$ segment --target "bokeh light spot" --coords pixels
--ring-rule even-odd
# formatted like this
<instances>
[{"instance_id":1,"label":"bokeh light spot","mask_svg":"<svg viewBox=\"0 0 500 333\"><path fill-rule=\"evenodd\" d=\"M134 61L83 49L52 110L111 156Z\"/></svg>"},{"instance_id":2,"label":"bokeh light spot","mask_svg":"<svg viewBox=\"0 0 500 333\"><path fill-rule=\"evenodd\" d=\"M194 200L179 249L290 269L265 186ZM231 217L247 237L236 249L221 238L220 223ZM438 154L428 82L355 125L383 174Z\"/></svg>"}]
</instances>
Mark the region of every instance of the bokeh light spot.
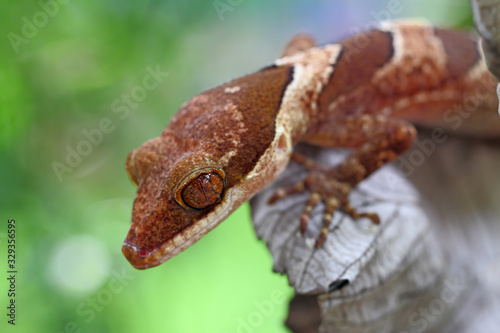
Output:
<instances>
[{"instance_id":1,"label":"bokeh light spot","mask_svg":"<svg viewBox=\"0 0 500 333\"><path fill-rule=\"evenodd\" d=\"M66 291L80 293L89 293L94 291L100 287L109 274L111 265L111 261L109 253L101 241L94 237L85 235L78 235L63 240L55 246L51 257L51 261L48 267L48 273L51 280L57 287Z\"/></svg>"}]
</instances>

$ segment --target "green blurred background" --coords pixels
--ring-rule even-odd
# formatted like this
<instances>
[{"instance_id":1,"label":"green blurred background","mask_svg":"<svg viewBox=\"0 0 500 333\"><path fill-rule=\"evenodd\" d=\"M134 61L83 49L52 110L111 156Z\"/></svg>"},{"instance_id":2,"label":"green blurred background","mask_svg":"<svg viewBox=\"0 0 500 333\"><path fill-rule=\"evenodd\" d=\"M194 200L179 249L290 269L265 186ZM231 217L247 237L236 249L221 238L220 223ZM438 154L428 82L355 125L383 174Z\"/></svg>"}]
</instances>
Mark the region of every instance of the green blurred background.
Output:
<instances>
[{"instance_id":1,"label":"green blurred background","mask_svg":"<svg viewBox=\"0 0 500 333\"><path fill-rule=\"evenodd\" d=\"M0 202L1 212L0 239L0 331L9 332L288 332L283 325L292 291L285 277L272 272L272 262L264 244L257 240L250 221L248 205L243 206L225 222L184 253L154 269L138 271L131 267L121 253L121 245L128 229L135 190L123 169L128 151L149 139L159 135L171 116L184 101L203 90L263 67L277 57L288 40L297 32L311 32L321 44L345 36L388 13L391 18L421 16L441 25L470 28L471 21L467 0L399 1L376 1L313 1L283 0L270 2L262 0L178 1L82 1L72 0L6 1L0 5L0 113ZM17 236L16 327L7 324L7 219L16 219ZM69 149L76 149L86 139L82 131L93 131L107 117L113 126L73 167L55 172L53 162L64 164ZM137 94L149 67L169 73L158 86L130 104L127 114L114 112L113 104L124 106L123 95ZM398 13L390 13L388 8L398 8Z\"/></svg>"}]
</instances>

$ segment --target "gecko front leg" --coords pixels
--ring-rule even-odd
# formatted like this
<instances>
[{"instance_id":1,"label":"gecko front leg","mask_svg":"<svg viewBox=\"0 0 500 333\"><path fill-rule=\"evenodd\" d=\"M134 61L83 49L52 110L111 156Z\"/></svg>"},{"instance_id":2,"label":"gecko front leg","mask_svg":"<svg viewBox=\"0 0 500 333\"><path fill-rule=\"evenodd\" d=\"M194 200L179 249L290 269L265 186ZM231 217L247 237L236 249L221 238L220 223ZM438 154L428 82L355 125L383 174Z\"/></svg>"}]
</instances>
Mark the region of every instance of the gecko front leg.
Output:
<instances>
[{"instance_id":1,"label":"gecko front leg","mask_svg":"<svg viewBox=\"0 0 500 333\"><path fill-rule=\"evenodd\" d=\"M358 117L348 117L343 120L339 120L327 129L325 124L321 124L316 127L314 133L307 141L329 147L348 147L357 148L343 162L332 168L328 168L319 164L300 155L294 154L291 159L302 164L310 171L305 178L292 187L279 190L268 200L270 204L287 196L306 191L310 192L309 199L300 218L300 230L304 235L313 208L322 201L325 205L325 209L321 231L316 240L315 248L319 248L324 244L334 212L339 209L354 218L367 217L377 224L379 223L378 215L374 213L359 213L349 202L348 195L354 187L382 166L394 160L401 154L408 149L416 137L416 131L413 125L403 120L390 118L383 116L363 115Z\"/></svg>"}]
</instances>

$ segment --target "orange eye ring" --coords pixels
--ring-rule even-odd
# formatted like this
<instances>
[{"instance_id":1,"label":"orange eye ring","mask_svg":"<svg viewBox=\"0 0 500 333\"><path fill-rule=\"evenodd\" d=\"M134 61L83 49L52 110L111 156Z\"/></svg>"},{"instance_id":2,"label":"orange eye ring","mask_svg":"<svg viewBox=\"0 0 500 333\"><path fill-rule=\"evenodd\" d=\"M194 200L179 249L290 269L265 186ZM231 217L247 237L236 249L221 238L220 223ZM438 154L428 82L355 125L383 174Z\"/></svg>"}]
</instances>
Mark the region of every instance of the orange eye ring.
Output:
<instances>
[{"instance_id":1,"label":"orange eye ring","mask_svg":"<svg viewBox=\"0 0 500 333\"><path fill-rule=\"evenodd\" d=\"M223 171L219 169L213 169L211 168L207 170L200 170L192 177L188 177L181 185L176 192L176 201L184 207L198 210L202 210L213 206L217 204L222 200L225 184L225 175Z\"/></svg>"}]
</instances>

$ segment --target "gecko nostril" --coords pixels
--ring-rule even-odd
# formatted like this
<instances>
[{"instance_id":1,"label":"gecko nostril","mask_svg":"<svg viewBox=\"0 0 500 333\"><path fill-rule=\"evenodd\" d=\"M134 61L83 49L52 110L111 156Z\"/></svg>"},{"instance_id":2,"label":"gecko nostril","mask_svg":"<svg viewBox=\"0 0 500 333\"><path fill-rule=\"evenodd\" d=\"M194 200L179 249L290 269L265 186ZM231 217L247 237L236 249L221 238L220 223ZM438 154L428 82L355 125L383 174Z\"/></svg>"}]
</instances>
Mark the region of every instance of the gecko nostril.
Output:
<instances>
[{"instance_id":1,"label":"gecko nostril","mask_svg":"<svg viewBox=\"0 0 500 333\"><path fill-rule=\"evenodd\" d=\"M139 256L144 257L148 254L148 251L143 249L143 251L142 249L139 253L138 252Z\"/></svg>"}]
</instances>

